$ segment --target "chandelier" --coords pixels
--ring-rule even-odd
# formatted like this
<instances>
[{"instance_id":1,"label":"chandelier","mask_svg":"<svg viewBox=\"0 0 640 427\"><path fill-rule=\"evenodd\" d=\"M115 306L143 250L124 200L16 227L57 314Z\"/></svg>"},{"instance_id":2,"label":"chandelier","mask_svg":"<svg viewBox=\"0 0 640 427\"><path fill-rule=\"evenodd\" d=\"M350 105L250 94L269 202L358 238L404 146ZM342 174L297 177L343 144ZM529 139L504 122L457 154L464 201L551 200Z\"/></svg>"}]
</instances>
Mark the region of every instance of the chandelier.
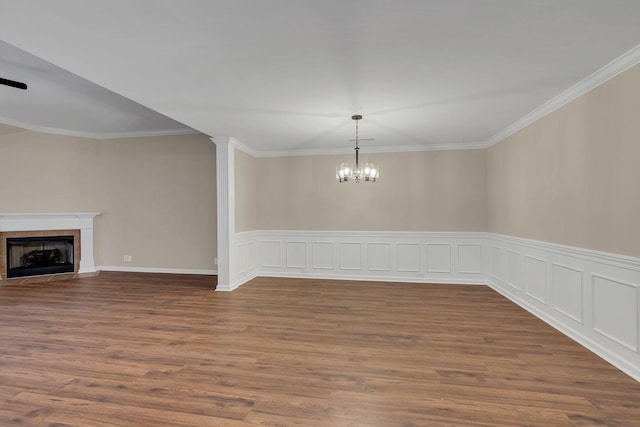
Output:
<instances>
[{"instance_id":1,"label":"chandelier","mask_svg":"<svg viewBox=\"0 0 640 427\"><path fill-rule=\"evenodd\" d=\"M348 163L341 163L336 169L336 178L340 183L350 181L348 180L353 180L358 184L361 180L375 182L379 176L379 168L374 163L368 162L360 164L359 161L359 152L358 127L358 121L362 119L362 115L353 115L351 118L356 121L356 132L355 161L355 165Z\"/></svg>"}]
</instances>

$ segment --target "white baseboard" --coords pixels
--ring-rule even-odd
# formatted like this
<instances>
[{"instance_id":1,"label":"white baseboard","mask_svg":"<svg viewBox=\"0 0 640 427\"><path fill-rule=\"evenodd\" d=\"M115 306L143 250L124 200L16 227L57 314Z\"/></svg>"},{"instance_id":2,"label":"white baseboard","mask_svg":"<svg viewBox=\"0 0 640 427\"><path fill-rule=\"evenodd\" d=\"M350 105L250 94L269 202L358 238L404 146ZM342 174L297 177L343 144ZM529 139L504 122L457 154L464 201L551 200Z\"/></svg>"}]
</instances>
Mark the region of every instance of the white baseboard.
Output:
<instances>
[{"instance_id":1,"label":"white baseboard","mask_svg":"<svg viewBox=\"0 0 640 427\"><path fill-rule=\"evenodd\" d=\"M479 285L487 285L486 280L477 280L469 279L465 280L453 279L445 280L441 279L421 278L414 278L387 276L374 276L340 275L324 274L306 273L284 272L280 273L268 272L262 272L257 276L264 277L277 277L290 278L330 280L343 281L366 281L373 282L406 283L441 284Z\"/></svg>"},{"instance_id":2,"label":"white baseboard","mask_svg":"<svg viewBox=\"0 0 640 427\"><path fill-rule=\"evenodd\" d=\"M229 292L234 290L258 276L255 272L254 272L243 275L241 278L236 279L230 286L224 286L224 284L218 283L215 290L218 292Z\"/></svg>"}]
</instances>

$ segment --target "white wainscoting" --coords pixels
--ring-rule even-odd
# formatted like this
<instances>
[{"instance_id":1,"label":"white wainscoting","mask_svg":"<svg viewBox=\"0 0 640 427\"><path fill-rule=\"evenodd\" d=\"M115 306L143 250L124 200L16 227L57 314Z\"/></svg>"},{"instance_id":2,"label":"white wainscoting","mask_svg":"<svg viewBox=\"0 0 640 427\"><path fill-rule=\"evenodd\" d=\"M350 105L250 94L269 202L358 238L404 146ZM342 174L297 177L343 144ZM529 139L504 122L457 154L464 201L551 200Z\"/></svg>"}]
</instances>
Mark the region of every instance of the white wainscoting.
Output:
<instances>
[{"instance_id":1,"label":"white wainscoting","mask_svg":"<svg viewBox=\"0 0 640 427\"><path fill-rule=\"evenodd\" d=\"M501 235L487 234L487 242L490 256L488 282L491 287L591 350L639 381L640 380L640 260L635 258Z\"/></svg>"},{"instance_id":2,"label":"white wainscoting","mask_svg":"<svg viewBox=\"0 0 640 427\"><path fill-rule=\"evenodd\" d=\"M259 257L259 251L264 251L265 258L265 262L275 265L280 265L281 242L274 240L270 240L262 241L260 231L245 232L235 233L234 239L235 257L237 263L235 271L231 272L232 287L227 290L232 290L255 277L258 275Z\"/></svg>"},{"instance_id":3,"label":"white wainscoting","mask_svg":"<svg viewBox=\"0 0 640 427\"><path fill-rule=\"evenodd\" d=\"M236 234L236 245L238 264L237 280L242 282L258 275L264 276L389 281L476 284L486 284L486 275L485 233L391 232L313 231L250 231Z\"/></svg>"}]
</instances>

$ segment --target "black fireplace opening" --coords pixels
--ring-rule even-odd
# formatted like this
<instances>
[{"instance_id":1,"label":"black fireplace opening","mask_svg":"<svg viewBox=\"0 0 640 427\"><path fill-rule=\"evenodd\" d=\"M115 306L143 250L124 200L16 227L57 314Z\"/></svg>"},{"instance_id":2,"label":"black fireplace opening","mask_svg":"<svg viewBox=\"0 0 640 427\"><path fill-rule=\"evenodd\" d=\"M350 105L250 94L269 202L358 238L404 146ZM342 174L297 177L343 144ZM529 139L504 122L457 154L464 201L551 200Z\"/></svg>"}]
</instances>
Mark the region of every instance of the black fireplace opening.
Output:
<instances>
[{"instance_id":1,"label":"black fireplace opening","mask_svg":"<svg viewBox=\"0 0 640 427\"><path fill-rule=\"evenodd\" d=\"M7 248L6 249L7 261L7 278L63 273L74 272L74 236L54 236L50 237L40 237L6 238Z\"/></svg>"}]
</instances>

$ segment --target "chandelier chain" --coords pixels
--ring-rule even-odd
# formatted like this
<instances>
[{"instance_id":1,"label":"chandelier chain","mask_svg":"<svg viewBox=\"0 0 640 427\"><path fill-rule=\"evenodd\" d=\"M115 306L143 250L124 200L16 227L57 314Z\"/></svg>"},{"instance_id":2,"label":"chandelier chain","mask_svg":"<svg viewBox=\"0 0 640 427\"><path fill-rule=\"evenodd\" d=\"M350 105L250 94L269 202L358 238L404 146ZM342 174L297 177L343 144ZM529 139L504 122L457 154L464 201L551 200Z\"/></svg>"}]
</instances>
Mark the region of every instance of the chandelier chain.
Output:
<instances>
[{"instance_id":1,"label":"chandelier chain","mask_svg":"<svg viewBox=\"0 0 640 427\"><path fill-rule=\"evenodd\" d=\"M352 180L358 183L362 180L366 181L375 182L379 176L379 168L374 163L366 162L361 166L359 162L359 125L358 121L362 119L362 115L354 115L350 118L356 122L355 127L356 134L355 155L355 165L347 163L341 163L339 167L336 170L336 177L340 183Z\"/></svg>"}]
</instances>

